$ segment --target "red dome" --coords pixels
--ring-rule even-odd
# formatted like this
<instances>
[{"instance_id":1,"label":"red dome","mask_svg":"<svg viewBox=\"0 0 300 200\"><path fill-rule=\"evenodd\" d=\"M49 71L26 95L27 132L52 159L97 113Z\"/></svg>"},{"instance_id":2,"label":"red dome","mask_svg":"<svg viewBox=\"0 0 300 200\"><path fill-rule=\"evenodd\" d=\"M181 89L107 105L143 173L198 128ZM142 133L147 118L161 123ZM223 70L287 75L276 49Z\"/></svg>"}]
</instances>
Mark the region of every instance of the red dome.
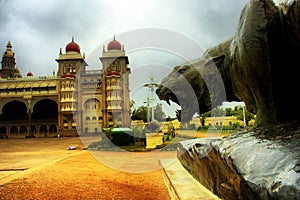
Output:
<instances>
[{"instance_id":1,"label":"red dome","mask_svg":"<svg viewBox=\"0 0 300 200\"><path fill-rule=\"evenodd\" d=\"M68 45L67 43L66 49L65 47L66 52L74 51L80 53L80 47L75 41L74 43L74 38L72 38L72 40Z\"/></svg>"},{"instance_id":2,"label":"red dome","mask_svg":"<svg viewBox=\"0 0 300 200\"><path fill-rule=\"evenodd\" d=\"M114 37L113 41L112 41L108 44L107 49L110 50L114 49L117 50L121 50L122 48L121 44L119 44L121 43L116 40L115 39Z\"/></svg>"},{"instance_id":3,"label":"red dome","mask_svg":"<svg viewBox=\"0 0 300 200\"><path fill-rule=\"evenodd\" d=\"M32 72L28 72L27 75L28 76L33 76L33 73Z\"/></svg>"}]
</instances>

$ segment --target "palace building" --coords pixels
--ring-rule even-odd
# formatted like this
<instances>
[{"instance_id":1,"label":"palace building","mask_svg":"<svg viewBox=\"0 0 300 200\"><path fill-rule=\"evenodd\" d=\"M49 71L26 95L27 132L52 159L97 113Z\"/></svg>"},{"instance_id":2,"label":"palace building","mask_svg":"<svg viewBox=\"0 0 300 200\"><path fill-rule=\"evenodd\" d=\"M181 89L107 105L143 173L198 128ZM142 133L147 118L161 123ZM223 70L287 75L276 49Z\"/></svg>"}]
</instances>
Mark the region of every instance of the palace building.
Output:
<instances>
[{"instance_id":1,"label":"palace building","mask_svg":"<svg viewBox=\"0 0 300 200\"><path fill-rule=\"evenodd\" d=\"M43 76L35 77L33 72L28 72L24 78L16 66L15 55L13 51L11 42L7 43L6 50L3 54L1 65L0 74L0 137L7 137L11 138L22 137L40 137L71 136L96 134L102 131L102 128L113 127L130 127L131 122L130 117L129 78L130 71L128 58L125 53L123 45L114 38L113 40L103 47L103 51L99 61L99 66L102 62L102 69L96 70L87 70L88 64L85 59L85 55L81 53L80 46L73 40L65 46L65 52L60 48L59 56L56 60L58 64L57 73L53 73L53 76Z\"/></svg>"}]
</instances>

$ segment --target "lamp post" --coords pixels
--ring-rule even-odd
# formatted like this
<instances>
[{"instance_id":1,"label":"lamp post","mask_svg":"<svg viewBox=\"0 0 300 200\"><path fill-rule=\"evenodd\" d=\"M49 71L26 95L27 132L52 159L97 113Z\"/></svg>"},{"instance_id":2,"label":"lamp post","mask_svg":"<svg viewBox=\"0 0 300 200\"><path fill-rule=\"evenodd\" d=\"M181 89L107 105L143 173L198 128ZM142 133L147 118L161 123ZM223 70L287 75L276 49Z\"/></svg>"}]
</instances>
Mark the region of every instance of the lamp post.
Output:
<instances>
[{"instance_id":1,"label":"lamp post","mask_svg":"<svg viewBox=\"0 0 300 200\"><path fill-rule=\"evenodd\" d=\"M243 117L244 127L246 127L246 122L245 109L245 103L242 108L243 108Z\"/></svg>"},{"instance_id":2,"label":"lamp post","mask_svg":"<svg viewBox=\"0 0 300 200\"><path fill-rule=\"evenodd\" d=\"M152 109L151 114L150 121L153 121L154 119L154 110L153 106L154 107L153 103L154 99L154 87L156 87L159 85L153 82L154 78L153 74L151 74L150 77L150 83L143 84L145 85L143 86L149 88L151 95L151 100L148 95L147 99L147 103L148 113L150 109L151 106ZM147 121L148 119L148 118L147 116ZM148 114L146 115L148 116Z\"/></svg>"},{"instance_id":3,"label":"lamp post","mask_svg":"<svg viewBox=\"0 0 300 200\"><path fill-rule=\"evenodd\" d=\"M142 103L146 103L147 107L147 113L145 114L147 114L146 118L147 116L147 122L150 122L151 121L150 116L150 99L148 95L147 100L148 101Z\"/></svg>"}]
</instances>

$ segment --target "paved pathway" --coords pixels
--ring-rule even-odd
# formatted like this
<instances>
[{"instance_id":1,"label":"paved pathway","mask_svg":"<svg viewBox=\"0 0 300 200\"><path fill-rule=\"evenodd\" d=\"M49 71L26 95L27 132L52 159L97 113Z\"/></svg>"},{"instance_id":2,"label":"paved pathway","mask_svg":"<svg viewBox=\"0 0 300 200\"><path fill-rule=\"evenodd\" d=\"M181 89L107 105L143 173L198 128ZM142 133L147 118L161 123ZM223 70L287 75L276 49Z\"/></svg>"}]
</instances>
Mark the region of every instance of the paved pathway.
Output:
<instances>
[{"instance_id":1,"label":"paved pathway","mask_svg":"<svg viewBox=\"0 0 300 200\"><path fill-rule=\"evenodd\" d=\"M44 199L106 199L155 199L170 200L169 194L163 179L163 170L159 167L158 160L162 156L149 156L144 160L146 154L132 153L128 152L130 156L124 157L124 154L116 152L98 152L94 154L86 150L68 150L68 146L83 146L81 138L33 138L31 139L6 139L0 140L0 199ZM118 163L118 167L122 166L122 171L98 158L99 154L106 155L103 158L110 160L113 156ZM133 174L131 170L137 167L141 163L137 161L127 162L129 158L137 158L141 159L146 167L142 166L140 171L138 170Z\"/></svg>"}]
</instances>

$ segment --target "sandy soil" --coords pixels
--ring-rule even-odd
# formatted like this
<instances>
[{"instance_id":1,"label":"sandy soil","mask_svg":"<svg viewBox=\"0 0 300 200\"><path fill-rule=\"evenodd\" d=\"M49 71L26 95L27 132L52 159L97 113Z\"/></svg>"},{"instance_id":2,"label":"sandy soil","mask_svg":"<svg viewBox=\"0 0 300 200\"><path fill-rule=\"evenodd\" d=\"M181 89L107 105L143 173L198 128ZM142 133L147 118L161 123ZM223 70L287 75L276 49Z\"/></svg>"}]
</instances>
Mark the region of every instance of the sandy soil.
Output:
<instances>
[{"instance_id":1,"label":"sandy soil","mask_svg":"<svg viewBox=\"0 0 300 200\"><path fill-rule=\"evenodd\" d=\"M163 180L163 171L159 167L158 160L162 157L166 157L174 156L174 152L152 156L147 155L150 162L128 162L128 159L136 160L135 158L144 155L138 153L130 154L131 157L124 157L123 154L115 152L98 152L96 153L85 150L68 150L69 145L74 145L83 147L82 141L78 138L37 138L33 139L8 139L0 140L0 199L44 199L56 199L60 200L69 199L154 199L170 199L168 192ZM101 161L109 159L118 161L123 160L121 170L107 163ZM138 168L139 165L149 165L150 169L142 171L136 170L137 174L125 169L128 167L131 169ZM101 155L106 158L102 160ZM110 159L113 157L117 159Z\"/></svg>"}]
</instances>

